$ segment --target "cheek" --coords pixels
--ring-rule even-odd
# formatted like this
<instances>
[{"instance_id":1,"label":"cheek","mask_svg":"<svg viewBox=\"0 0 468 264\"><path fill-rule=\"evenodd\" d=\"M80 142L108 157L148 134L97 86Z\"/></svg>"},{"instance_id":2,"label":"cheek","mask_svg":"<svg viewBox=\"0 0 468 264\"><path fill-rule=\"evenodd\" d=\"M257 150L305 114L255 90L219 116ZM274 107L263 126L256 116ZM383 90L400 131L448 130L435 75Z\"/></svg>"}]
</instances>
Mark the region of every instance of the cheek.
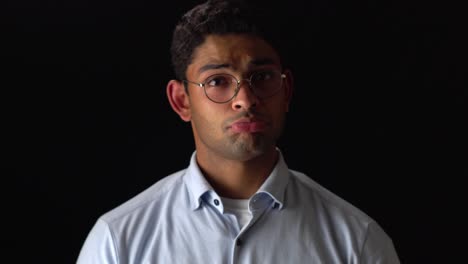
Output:
<instances>
[{"instance_id":1,"label":"cheek","mask_svg":"<svg viewBox=\"0 0 468 264\"><path fill-rule=\"evenodd\" d=\"M283 103L278 103L275 108L273 106L271 114L272 112L271 118L273 119L272 122L273 122L276 129L281 129L285 120L287 111L287 105Z\"/></svg>"},{"instance_id":2,"label":"cheek","mask_svg":"<svg viewBox=\"0 0 468 264\"><path fill-rule=\"evenodd\" d=\"M270 112L272 116L277 117L283 115L287 112L288 112L288 104L284 99L283 97L276 99L269 102L265 105L268 110L266 110Z\"/></svg>"},{"instance_id":3,"label":"cheek","mask_svg":"<svg viewBox=\"0 0 468 264\"><path fill-rule=\"evenodd\" d=\"M192 117L193 123L198 131L202 134L208 134L212 137L214 137L218 134L222 132L223 117L222 110L211 107L208 107L210 103L205 103L207 104L192 105Z\"/></svg>"}]
</instances>

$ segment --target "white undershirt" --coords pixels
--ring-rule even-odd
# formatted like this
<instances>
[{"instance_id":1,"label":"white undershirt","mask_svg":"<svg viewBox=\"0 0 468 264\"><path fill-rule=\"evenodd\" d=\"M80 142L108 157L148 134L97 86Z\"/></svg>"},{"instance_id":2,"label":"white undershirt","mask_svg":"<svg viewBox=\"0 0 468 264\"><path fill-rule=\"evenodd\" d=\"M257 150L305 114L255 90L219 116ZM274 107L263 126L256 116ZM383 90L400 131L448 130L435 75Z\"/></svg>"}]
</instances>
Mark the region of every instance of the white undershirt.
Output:
<instances>
[{"instance_id":1,"label":"white undershirt","mask_svg":"<svg viewBox=\"0 0 468 264\"><path fill-rule=\"evenodd\" d=\"M248 223L252 217L252 216L249 210L249 199L233 199L222 197L221 196L221 200L222 200L225 213L229 213L234 215L237 219L239 224L239 228L241 229L245 226L244 225Z\"/></svg>"}]
</instances>

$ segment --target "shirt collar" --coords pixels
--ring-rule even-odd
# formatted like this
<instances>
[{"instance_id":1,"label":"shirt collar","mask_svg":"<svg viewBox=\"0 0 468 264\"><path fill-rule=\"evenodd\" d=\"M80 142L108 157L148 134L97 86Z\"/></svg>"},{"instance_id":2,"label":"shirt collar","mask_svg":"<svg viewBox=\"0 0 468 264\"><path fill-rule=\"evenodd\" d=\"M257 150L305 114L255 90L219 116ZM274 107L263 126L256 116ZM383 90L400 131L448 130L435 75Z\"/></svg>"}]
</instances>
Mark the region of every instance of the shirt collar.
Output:
<instances>
[{"instance_id":1,"label":"shirt collar","mask_svg":"<svg viewBox=\"0 0 468 264\"><path fill-rule=\"evenodd\" d=\"M202 197L204 194L210 191L215 191L205 178L202 173L197 163L196 158L196 151L194 151L192 155L190 160L190 164L187 170L185 177L185 182L191 194L191 208L194 210L199 208L201 203Z\"/></svg>"},{"instance_id":2,"label":"shirt collar","mask_svg":"<svg viewBox=\"0 0 468 264\"><path fill-rule=\"evenodd\" d=\"M273 198L279 205L279 209L282 209L284 205L284 199L286 188L288 182L290 177L289 170L281 152L277 147L278 155L278 160L273 170L265 181L261 186L254 196L258 194L267 194Z\"/></svg>"},{"instance_id":3,"label":"shirt collar","mask_svg":"<svg viewBox=\"0 0 468 264\"><path fill-rule=\"evenodd\" d=\"M260 187L258 191L253 196L259 196L265 194L269 195L275 202L279 204L279 209L282 209L284 204L284 198L286 187L290 177L289 171L282 154L280 150L277 147L278 155L278 159L277 163L272 171L265 181ZM196 161L196 151L194 151L191 157L189 166L187 169L185 177L185 182L188 189L191 194L191 207L194 211L200 207L202 199L205 194L218 197L212 186L208 182L203 175Z\"/></svg>"}]
</instances>

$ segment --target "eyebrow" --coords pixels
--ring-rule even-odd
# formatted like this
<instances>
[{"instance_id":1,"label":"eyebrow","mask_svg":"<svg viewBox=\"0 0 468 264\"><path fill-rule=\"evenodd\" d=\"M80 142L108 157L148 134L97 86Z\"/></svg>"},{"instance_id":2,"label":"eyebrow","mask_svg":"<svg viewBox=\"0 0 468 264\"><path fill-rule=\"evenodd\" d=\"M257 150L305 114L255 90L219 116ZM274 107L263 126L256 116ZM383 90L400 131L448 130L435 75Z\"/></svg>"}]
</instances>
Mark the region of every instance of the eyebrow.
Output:
<instances>
[{"instance_id":1,"label":"eyebrow","mask_svg":"<svg viewBox=\"0 0 468 264\"><path fill-rule=\"evenodd\" d=\"M198 70L199 74L208 70L216 69L227 68L231 67L231 65L226 63L222 64L207 64L203 66ZM275 61L271 58L259 58L251 61L249 64L256 66L268 65L275 64Z\"/></svg>"},{"instance_id":2,"label":"eyebrow","mask_svg":"<svg viewBox=\"0 0 468 264\"><path fill-rule=\"evenodd\" d=\"M264 65L275 64L275 61L271 58L265 57L267 58L261 58L255 59L249 63L252 64L256 66L260 66Z\"/></svg>"},{"instance_id":3,"label":"eyebrow","mask_svg":"<svg viewBox=\"0 0 468 264\"><path fill-rule=\"evenodd\" d=\"M203 66L198 70L199 74L205 71L214 69L227 68L231 66L228 64L208 64Z\"/></svg>"}]
</instances>

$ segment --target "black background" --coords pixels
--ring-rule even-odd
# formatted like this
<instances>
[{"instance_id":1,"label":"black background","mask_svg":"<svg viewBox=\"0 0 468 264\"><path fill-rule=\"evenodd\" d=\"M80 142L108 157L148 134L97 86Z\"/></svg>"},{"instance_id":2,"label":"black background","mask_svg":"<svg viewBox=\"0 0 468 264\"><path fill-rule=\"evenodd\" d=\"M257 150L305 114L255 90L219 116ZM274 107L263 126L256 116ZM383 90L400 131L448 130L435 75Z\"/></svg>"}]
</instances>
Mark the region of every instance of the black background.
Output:
<instances>
[{"instance_id":1,"label":"black background","mask_svg":"<svg viewBox=\"0 0 468 264\"><path fill-rule=\"evenodd\" d=\"M91 1L87 0L47 1L2 1L0 10L2 30L0 57L1 61L2 159L5 231L7 244L6 252L16 257L14 263L74 263L87 234L99 216L137 194L164 176L187 166L194 147L190 127L173 113L165 97L165 85L173 76L169 59L169 47L172 29L179 16L198 1ZM291 41L291 67L295 76L295 92L284 135L279 144L290 168L302 171L324 186L358 207L380 223L392 238L403 263L449 263L456 259L457 245L453 237L459 233L457 213L466 208L455 203L461 200L458 179L462 177L461 162L463 116L462 64L465 47L462 43L463 29L458 7L423 1L303 1L293 0L276 6L279 16L294 34L284 36L284 41Z\"/></svg>"}]
</instances>

